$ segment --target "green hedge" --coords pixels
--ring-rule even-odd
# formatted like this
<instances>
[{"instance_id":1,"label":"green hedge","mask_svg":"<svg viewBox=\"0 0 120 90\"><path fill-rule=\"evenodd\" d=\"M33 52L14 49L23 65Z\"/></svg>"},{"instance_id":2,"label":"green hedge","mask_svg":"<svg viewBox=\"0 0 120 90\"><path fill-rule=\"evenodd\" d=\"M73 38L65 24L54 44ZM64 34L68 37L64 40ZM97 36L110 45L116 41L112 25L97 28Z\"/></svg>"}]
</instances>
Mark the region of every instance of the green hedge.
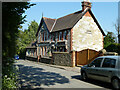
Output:
<instances>
[{"instance_id":1,"label":"green hedge","mask_svg":"<svg viewBox=\"0 0 120 90\"><path fill-rule=\"evenodd\" d=\"M120 56L120 44L114 43L115 44L111 44L105 48L107 52L117 52Z\"/></svg>"}]
</instances>

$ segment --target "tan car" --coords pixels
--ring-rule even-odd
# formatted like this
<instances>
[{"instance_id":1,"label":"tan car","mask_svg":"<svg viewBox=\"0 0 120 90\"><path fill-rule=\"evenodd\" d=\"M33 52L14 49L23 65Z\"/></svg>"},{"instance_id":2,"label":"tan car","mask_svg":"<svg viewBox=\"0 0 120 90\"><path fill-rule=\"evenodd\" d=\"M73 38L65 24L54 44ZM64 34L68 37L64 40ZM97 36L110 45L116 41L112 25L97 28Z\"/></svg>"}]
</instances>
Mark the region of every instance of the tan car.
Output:
<instances>
[{"instance_id":1,"label":"tan car","mask_svg":"<svg viewBox=\"0 0 120 90\"><path fill-rule=\"evenodd\" d=\"M120 89L120 56L102 56L97 58L95 60L89 64L82 67L81 68L81 77L83 80L87 80L87 78L95 79L98 80L106 82L111 83L115 89Z\"/></svg>"}]
</instances>

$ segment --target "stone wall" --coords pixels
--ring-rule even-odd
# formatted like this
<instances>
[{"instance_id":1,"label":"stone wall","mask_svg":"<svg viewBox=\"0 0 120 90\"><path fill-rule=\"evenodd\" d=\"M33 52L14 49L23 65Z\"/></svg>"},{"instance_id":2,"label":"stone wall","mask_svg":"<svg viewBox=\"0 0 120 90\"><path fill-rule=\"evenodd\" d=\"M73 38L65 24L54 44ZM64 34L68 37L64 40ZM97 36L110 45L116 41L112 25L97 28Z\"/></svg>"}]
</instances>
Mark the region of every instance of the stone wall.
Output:
<instances>
[{"instance_id":1,"label":"stone wall","mask_svg":"<svg viewBox=\"0 0 120 90\"><path fill-rule=\"evenodd\" d=\"M67 48L66 46L67 52L70 52L70 47L71 49L70 44L71 43L70 40L71 40L70 33L71 35L70 30L68 30L68 35L67 46L66 44Z\"/></svg>"},{"instance_id":2,"label":"stone wall","mask_svg":"<svg viewBox=\"0 0 120 90\"><path fill-rule=\"evenodd\" d=\"M37 61L37 56L31 57L33 56L26 56L25 58L26 60Z\"/></svg>"},{"instance_id":3,"label":"stone wall","mask_svg":"<svg viewBox=\"0 0 120 90\"><path fill-rule=\"evenodd\" d=\"M55 52L51 55L53 55L52 60L52 64L64 66L72 66L72 62L71 57L72 59L72 53L64 52Z\"/></svg>"},{"instance_id":4,"label":"stone wall","mask_svg":"<svg viewBox=\"0 0 120 90\"><path fill-rule=\"evenodd\" d=\"M102 49L103 49L103 36L100 30L95 22L92 17L84 16L83 15L82 19L79 20L77 24L73 27L73 32L71 33L73 33L72 48L74 51L81 51L85 49L90 49L98 51Z\"/></svg>"},{"instance_id":5,"label":"stone wall","mask_svg":"<svg viewBox=\"0 0 120 90\"><path fill-rule=\"evenodd\" d=\"M44 58L40 58L39 61L40 62L48 64L51 64L51 58L45 57Z\"/></svg>"}]
</instances>

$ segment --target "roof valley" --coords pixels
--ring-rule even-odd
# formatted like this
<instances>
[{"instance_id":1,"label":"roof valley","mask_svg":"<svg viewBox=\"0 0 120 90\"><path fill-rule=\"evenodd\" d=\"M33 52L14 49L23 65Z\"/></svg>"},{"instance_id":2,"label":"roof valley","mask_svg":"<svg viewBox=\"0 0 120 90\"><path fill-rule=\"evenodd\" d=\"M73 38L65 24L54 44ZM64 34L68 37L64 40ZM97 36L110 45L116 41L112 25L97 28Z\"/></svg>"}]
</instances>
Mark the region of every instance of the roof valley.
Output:
<instances>
[{"instance_id":1,"label":"roof valley","mask_svg":"<svg viewBox=\"0 0 120 90\"><path fill-rule=\"evenodd\" d=\"M53 29L56 24L57 20L58 19L56 19L50 31L51 33Z\"/></svg>"}]
</instances>

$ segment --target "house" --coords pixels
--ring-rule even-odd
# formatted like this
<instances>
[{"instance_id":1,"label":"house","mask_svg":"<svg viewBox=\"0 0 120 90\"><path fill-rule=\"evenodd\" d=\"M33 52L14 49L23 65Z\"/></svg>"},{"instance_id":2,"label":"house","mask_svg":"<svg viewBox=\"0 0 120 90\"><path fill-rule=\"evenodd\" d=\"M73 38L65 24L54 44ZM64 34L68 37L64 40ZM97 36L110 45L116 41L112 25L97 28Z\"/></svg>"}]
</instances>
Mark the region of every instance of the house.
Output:
<instances>
[{"instance_id":1,"label":"house","mask_svg":"<svg viewBox=\"0 0 120 90\"><path fill-rule=\"evenodd\" d=\"M105 34L97 20L91 10L91 2L88 0L82 2L82 10L75 12L57 19L53 19L45 17L42 17L38 30L36 34L37 40L37 56L46 57L52 56L52 53L57 52L61 52L72 53L71 57L70 55L72 64L76 65L76 63L80 64L82 64L77 62L79 62L81 57L80 56L88 55L88 52L94 53L98 53L99 51L103 49L103 45L104 39ZM87 63L86 60L83 64ZM90 57L88 58L94 58L92 57L88 56ZM83 53L85 52L86 54Z\"/></svg>"},{"instance_id":2,"label":"house","mask_svg":"<svg viewBox=\"0 0 120 90\"><path fill-rule=\"evenodd\" d=\"M26 55L25 59L34 60L37 58L37 45L36 47L37 41L32 41L30 45L26 47Z\"/></svg>"}]
</instances>

